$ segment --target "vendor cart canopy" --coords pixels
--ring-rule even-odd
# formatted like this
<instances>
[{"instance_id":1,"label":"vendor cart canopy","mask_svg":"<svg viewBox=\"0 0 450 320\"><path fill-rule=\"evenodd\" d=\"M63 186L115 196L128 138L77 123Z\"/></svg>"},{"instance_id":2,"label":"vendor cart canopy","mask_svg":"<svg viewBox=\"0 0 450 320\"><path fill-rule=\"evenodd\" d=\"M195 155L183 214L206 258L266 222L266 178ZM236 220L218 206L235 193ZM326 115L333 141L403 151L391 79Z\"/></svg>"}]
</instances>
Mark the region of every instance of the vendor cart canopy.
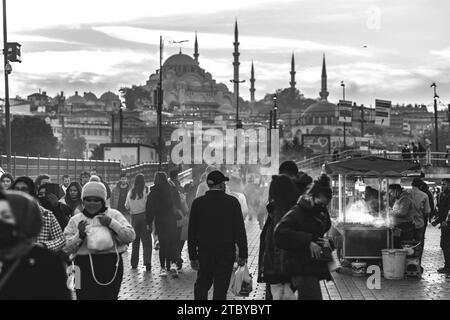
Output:
<instances>
[{"instance_id":1,"label":"vendor cart canopy","mask_svg":"<svg viewBox=\"0 0 450 320\"><path fill-rule=\"evenodd\" d=\"M420 170L420 164L405 161L388 159L374 156L367 156L367 157L348 159L329 163L325 165L325 170L327 174L332 175L342 174L343 175L366 176L373 176L396 177L403 176L412 171L416 171Z\"/></svg>"}]
</instances>

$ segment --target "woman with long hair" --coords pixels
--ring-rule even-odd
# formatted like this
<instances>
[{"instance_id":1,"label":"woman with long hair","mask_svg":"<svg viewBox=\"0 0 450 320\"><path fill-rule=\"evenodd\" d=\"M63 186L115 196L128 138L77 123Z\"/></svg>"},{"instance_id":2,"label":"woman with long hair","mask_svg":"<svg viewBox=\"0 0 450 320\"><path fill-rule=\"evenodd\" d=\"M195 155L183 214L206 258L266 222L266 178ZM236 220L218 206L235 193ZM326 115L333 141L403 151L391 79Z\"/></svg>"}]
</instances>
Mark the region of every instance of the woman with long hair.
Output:
<instances>
[{"instance_id":1,"label":"woman with long hair","mask_svg":"<svg viewBox=\"0 0 450 320\"><path fill-rule=\"evenodd\" d=\"M82 188L79 182L73 181L75 182L71 182L67 188L65 196L61 202L65 204L71 209L73 214L76 214L83 211L83 203L81 198Z\"/></svg>"},{"instance_id":2,"label":"woman with long hair","mask_svg":"<svg viewBox=\"0 0 450 320\"><path fill-rule=\"evenodd\" d=\"M274 175L269 188L269 197L270 201L268 208L269 222L266 229L264 243L262 258L260 269L260 280L270 285L272 294L274 300L291 300L295 297L293 293L289 274L286 273L285 266L286 251L281 249L275 245L274 236L274 231L275 227L281 219L295 204L300 194L293 181L288 176L282 175Z\"/></svg>"},{"instance_id":3,"label":"woman with long hair","mask_svg":"<svg viewBox=\"0 0 450 320\"><path fill-rule=\"evenodd\" d=\"M136 269L138 265L139 259L140 242L142 242L143 250L143 261L147 271L151 271L152 244L151 229L146 223L146 218L145 213L148 190L145 184L145 179L143 174L137 174L135 178L133 187L128 193L125 203L125 207L130 213L131 224L135 231L136 237L132 244L131 265L132 269Z\"/></svg>"},{"instance_id":4,"label":"woman with long hair","mask_svg":"<svg viewBox=\"0 0 450 320\"><path fill-rule=\"evenodd\" d=\"M324 252L328 252L334 249L333 243L324 237L332 225L327 207L332 197L332 191L329 177L325 175L321 175L314 183L307 193L299 198L298 203L283 216L275 228L274 235L275 245L280 248L286 250L286 262L284 266L287 273L290 275L293 286L297 291L297 296L298 300L322 300L320 281L324 279L328 280L332 279L328 266L328 262L332 257L322 255Z\"/></svg>"},{"instance_id":5,"label":"woman with long hair","mask_svg":"<svg viewBox=\"0 0 450 320\"><path fill-rule=\"evenodd\" d=\"M164 172L155 172L154 185L150 189L150 193L147 200L146 207L147 226L151 226L154 219L156 232L158 235L160 247L159 252L161 271L160 276L167 276L169 272L173 273L173 277L177 277L178 273L176 268L171 268L171 263L176 263L177 257L177 238L176 209L175 203L177 203L178 192L171 187Z\"/></svg>"}]
</instances>

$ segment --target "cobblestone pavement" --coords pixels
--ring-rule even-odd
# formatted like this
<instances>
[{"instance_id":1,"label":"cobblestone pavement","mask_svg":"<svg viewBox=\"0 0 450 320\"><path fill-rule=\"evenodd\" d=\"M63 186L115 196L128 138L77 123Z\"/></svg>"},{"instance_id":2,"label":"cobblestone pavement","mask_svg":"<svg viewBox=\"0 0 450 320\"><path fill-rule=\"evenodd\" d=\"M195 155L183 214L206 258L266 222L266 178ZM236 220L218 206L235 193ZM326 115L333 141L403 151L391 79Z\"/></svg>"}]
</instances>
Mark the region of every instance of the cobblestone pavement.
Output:
<instances>
[{"instance_id":1,"label":"cobblestone pavement","mask_svg":"<svg viewBox=\"0 0 450 320\"><path fill-rule=\"evenodd\" d=\"M423 264L425 271L421 279L411 278L404 280L381 280L381 289L368 289L366 285L367 278L361 278L342 273L333 273L334 282L321 282L324 300L425 300L450 299L450 279L446 279L444 275L438 274L436 270L443 265L442 253L439 246L440 230L429 226L427 230ZM182 272L178 278L167 277L163 278L159 276L160 269L158 251L153 249L152 272L146 272L141 260L137 270L132 270L130 266L130 258L131 246L128 252L123 255L124 261L124 277L119 299L124 300L189 300L193 299L193 288L197 273L190 268L186 245L183 251L184 262ZM229 292L228 300L264 300L265 285L256 282L260 230L257 221L246 221L249 252L248 267L253 276L253 290L249 297L236 297Z\"/></svg>"}]
</instances>

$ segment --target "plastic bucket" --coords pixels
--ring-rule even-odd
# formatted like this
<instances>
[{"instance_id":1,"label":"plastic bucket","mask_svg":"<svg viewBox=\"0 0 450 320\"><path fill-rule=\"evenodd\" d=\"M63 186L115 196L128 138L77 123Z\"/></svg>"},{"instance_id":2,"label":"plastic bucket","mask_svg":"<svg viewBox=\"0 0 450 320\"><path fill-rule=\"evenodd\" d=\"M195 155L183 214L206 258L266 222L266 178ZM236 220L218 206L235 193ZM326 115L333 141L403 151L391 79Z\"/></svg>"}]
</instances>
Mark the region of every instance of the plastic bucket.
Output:
<instances>
[{"instance_id":1,"label":"plastic bucket","mask_svg":"<svg viewBox=\"0 0 450 320\"><path fill-rule=\"evenodd\" d=\"M385 279L396 280L404 279L405 275L406 259L407 252L402 249L383 249L382 252L383 274Z\"/></svg>"}]
</instances>

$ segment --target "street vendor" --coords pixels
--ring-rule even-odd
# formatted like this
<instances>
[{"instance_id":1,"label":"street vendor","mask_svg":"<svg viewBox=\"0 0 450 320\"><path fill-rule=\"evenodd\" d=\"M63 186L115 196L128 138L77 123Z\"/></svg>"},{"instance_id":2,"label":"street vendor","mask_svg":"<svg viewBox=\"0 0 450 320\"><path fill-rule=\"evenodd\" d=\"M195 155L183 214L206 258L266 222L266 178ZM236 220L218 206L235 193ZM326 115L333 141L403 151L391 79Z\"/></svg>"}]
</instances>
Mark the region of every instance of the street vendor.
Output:
<instances>
[{"instance_id":1,"label":"street vendor","mask_svg":"<svg viewBox=\"0 0 450 320\"><path fill-rule=\"evenodd\" d=\"M413 206L413 200L411 194L405 190L398 184L391 184L388 188L389 199L390 205L393 201L392 209L390 211L391 218L393 223L394 231L394 248L402 248L400 244L404 241L408 241L413 240L414 236Z\"/></svg>"}]
</instances>

